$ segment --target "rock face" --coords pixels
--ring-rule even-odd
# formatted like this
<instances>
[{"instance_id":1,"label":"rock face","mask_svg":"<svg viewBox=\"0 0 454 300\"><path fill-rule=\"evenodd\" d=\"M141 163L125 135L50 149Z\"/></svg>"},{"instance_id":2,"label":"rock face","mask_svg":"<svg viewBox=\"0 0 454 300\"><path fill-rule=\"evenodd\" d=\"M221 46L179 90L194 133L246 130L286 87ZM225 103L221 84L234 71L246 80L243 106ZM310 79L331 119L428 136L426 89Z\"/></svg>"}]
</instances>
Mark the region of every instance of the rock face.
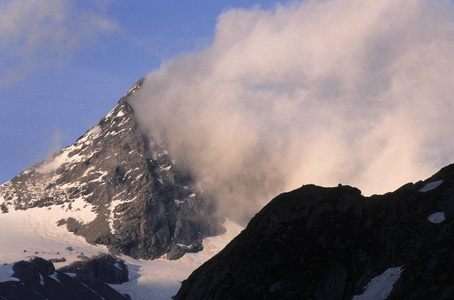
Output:
<instances>
[{"instance_id":1,"label":"rock face","mask_svg":"<svg viewBox=\"0 0 454 300\"><path fill-rule=\"evenodd\" d=\"M353 299L357 300L404 299L454 299L454 165L450 165L425 181L406 185L392 193L363 197L358 189L347 186L329 188L307 185L291 192L282 194L275 198L252 219L245 230L222 251L194 272L183 284L175 299L305 299L330 300Z\"/></svg>"},{"instance_id":2,"label":"rock face","mask_svg":"<svg viewBox=\"0 0 454 300\"><path fill-rule=\"evenodd\" d=\"M163 145L141 129L135 118L133 109L128 103L140 89L144 79L140 79L118 103L114 109L95 126L88 131L73 144L43 162L28 169L0 187L0 207L3 214L12 209L29 209L46 206L58 206L63 211L68 212L68 217L62 219L58 224L77 234L85 237L89 243L106 244L112 252L125 254L137 258L157 258L170 251L169 259L179 258L186 252L199 250L202 238L208 235L215 235L221 231L218 220L212 214L213 208L210 200L204 197L187 171L173 160Z\"/></svg>"},{"instance_id":3,"label":"rock face","mask_svg":"<svg viewBox=\"0 0 454 300\"><path fill-rule=\"evenodd\" d=\"M39 257L35 257L29 261L21 261L14 264L12 268L13 273L9 280L0 283L0 298L4 299L17 300L27 299L31 300L58 299L66 299L70 300L83 299L91 300L100 299L125 300L131 297L121 294L102 281L86 278L73 278L59 271L56 271L52 263ZM6 267L1 265L0 270Z\"/></svg>"},{"instance_id":4,"label":"rock face","mask_svg":"<svg viewBox=\"0 0 454 300\"><path fill-rule=\"evenodd\" d=\"M61 272L75 274L77 278L87 278L96 280L111 284L120 284L128 281L128 268L123 261L107 254L101 254L101 255L85 259L81 261L77 261L58 270Z\"/></svg>"}]
</instances>

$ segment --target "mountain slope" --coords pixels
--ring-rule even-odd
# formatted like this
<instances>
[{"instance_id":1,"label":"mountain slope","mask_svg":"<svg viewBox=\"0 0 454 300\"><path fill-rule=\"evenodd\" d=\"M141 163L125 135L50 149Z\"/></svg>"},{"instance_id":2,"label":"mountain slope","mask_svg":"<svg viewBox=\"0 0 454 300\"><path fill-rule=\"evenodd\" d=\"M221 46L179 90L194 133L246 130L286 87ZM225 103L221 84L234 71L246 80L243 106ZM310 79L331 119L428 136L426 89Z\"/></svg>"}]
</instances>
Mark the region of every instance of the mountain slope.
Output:
<instances>
[{"instance_id":1,"label":"mountain slope","mask_svg":"<svg viewBox=\"0 0 454 300\"><path fill-rule=\"evenodd\" d=\"M4 215L13 210L26 210L34 208L49 207L49 213L55 214L56 211L63 216L58 222L58 226L66 226L68 230L84 237L88 242L107 245L111 252L125 254L137 258L157 258L167 253L169 259L175 259L189 252L201 250L201 241L206 236L218 234L222 229L213 213L213 207L209 199L203 197L202 192L196 185L188 172L176 164L164 147L141 129L134 116L134 111L128 103L139 90L143 82L142 78L127 93L110 113L73 144L41 163L26 170L6 183L0 186L0 207Z\"/></svg>"},{"instance_id":2,"label":"mountain slope","mask_svg":"<svg viewBox=\"0 0 454 300\"><path fill-rule=\"evenodd\" d=\"M67 231L64 226L55 226L58 220L70 212L64 212L57 206L48 206L50 207L33 208L25 210L11 210L6 214L0 214L0 265L5 264L9 265L20 260L28 260L37 255L53 262L55 268L59 269L85 257L91 258L96 257L101 253L108 253L107 246L89 244L84 238ZM182 281L188 277L194 270L218 252L235 236L243 229L232 222L228 221L222 224L228 231L220 236L208 237L203 240L203 250L196 253L188 253L176 260L169 260L164 257L152 260L136 259L123 255L119 257L126 262L129 272L128 282L110 285L120 293L130 295L132 299L169 299L178 292Z\"/></svg>"},{"instance_id":3,"label":"mountain slope","mask_svg":"<svg viewBox=\"0 0 454 300\"><path fill-rule=\"evenodd\" d=\"M454 299L454 234L452 230L454 223L454 164L445 168L424 182L406 185L394 192L379 196L363 197L358 189L347 186L340 186L336 188L325 188L309 185L276 197L251 220L246 229L218 254L194 272L183 284L175 299L318 299L334 300L347 299L364 300L395 299Z\"/></svg>"}]
</instances>

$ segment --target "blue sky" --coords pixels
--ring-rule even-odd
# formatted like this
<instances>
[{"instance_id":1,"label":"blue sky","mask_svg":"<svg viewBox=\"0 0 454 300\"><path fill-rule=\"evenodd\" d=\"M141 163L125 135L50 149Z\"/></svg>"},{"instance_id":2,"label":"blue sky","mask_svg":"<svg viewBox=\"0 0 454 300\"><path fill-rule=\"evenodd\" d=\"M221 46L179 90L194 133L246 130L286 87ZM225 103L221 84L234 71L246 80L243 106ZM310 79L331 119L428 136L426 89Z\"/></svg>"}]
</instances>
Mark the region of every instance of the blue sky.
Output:
<instances>
[{"instance_id":1,"label":"blue sky","mask_svg":"<svg viewBox=\"0 0 454 300\"><path fill-rule=\"evenodd\" d=\"M187 1L145 1L127 0L98 1L80 0L69 1L47 0L0 0L0 69L0 113L0 182L5 182L26 168L46 158L50 153L73 142L108 112L136 80L154 70L177 54L197 51L211 44L218 15L231 8L250 8L258 5L264 8L274 7L277 1L225 1L221 0ZM66 29L66 35L61 36L56 34L62 27Z\"/></svg>"}]
</instances>

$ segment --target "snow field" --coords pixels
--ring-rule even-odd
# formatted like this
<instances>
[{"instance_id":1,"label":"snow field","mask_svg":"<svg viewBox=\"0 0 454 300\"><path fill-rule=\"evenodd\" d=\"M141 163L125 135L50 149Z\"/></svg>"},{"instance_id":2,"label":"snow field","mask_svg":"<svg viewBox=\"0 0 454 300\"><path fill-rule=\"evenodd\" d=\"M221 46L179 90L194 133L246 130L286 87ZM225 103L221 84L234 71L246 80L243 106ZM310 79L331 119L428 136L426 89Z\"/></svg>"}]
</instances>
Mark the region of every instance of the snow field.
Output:
<instances>
[{"instance_id":1,"label":"snow field","mask_svg":"<svg viewBox=\"0 0 454 300\"><path fill-rule=\"evenodd\" d=\"M34 256L39 256L46 259L65 258L65 262L53 263L57 269L76 261L82 253L88 257L94 256L100 253L108 253L107 247L100 245L93 245L86 242L84 238L75 235L67 231L65 226L57 226L57 222L62 218L75 217L75 212L80 220L89 221L96 215L91 211L91 206L76 201L72 203L72 211L66 211L67 203L63 210L60 204L48 207L27 209L23 211L11 209L8 213L0 214L0 254L0 264L8 264L0 267L0 282L15 280L12 276L12 263L22 260L27 260ZM128 266L130 280L124 284L111 286L120 292L128 294L134 299L169 299L176 294L181 285L181 281L185 279L198 267L217 253L237 235L244 228L230 221L225 221L224 226L228 231L222 235L208 238L203 240L204 250L198 253L189 253L178 260L170 261L164 258L153 260L137 260L127 256L120 256Z\"/></svg>"},{"instance_id":2,"label":"snow field","mask_svg":"<svg viewBox=\"0 0 454 300\"><path fill-rule=\"evenodd\" d=\"M57 226L57 222L62 218L75 217L81 221L90 222L96 215L91 210L91 206L81 200L72 203L72 210L68 209L67 204L64 206L56 205L48 207L38 208L34 208L26 210L15 210L11 208L8 213L0 214L0 251L1 255L0 259L0 263L12 263L21 260L27 260L34 256L39 256L47 259L60 258L64 257L67 262L55 263L56 269L80 259L76 257L82 254L89 256L97 255L99 252L108 253L106 246L98 246L87 243L84 238L75 235L67 231L66 226Z\"/></svg>"}]
</instances>

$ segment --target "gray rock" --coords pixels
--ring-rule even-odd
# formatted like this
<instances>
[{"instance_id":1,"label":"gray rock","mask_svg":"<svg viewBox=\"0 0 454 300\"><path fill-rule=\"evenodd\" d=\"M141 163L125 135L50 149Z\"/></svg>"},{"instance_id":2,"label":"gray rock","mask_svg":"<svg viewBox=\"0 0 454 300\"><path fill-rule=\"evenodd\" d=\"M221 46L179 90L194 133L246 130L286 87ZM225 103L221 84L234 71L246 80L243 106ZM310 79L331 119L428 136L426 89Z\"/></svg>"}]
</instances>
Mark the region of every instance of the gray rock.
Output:
<instances>
[{"instance_id":1,"label":"gray rock","mask_svg":"<svg viewBox=\"0 0 454 300\"><path fill-rule=\"evenodd\" d=\"M172 159L166 148L140 127L135 118L133 109L128 103L131 96L139 91L144 79L140 79L133 87L118 103L111 112L72 145L55 154L45 161L32 167L0 186L0 194L5 200L0 206L3 213L11 209L26 209L51 206L61 209L76 211L73 201L84 201L85 205L96 213L96 218L90 222L84 223L74 217L58 221L59 226L65 225L69 231L86 238L87 242L107 245L111 252L124 254L137 258L152 259L162 256L179 244L189 245L188 249L194 249L204 237L220 233L222 228L217 217L213 214L214 208L212 201L195 184L190 173Z\"/></svg>"}]
</instances>

